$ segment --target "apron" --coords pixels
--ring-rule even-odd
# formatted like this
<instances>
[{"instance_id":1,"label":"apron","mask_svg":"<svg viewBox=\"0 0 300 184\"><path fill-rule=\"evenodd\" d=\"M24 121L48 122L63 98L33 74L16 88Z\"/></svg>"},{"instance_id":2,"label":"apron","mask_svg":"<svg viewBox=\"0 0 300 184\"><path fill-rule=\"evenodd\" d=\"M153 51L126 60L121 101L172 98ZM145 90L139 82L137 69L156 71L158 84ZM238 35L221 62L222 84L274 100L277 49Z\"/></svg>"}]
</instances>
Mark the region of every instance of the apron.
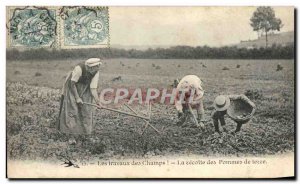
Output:
<instances>
[{"instance_id":1,"label":"apron","mask_svg":"<svg viewBox=\"0 0 300 184\"><path fill-rule=\"evenodd\" d=\"M59 117L57 125L57 129L61 132L68 134L91 134L93 129L93 113L94 107L87 105L77 104L75 97L71 89L71 83L72 73L69 73L63 87L62 95L61 100ZM82 70L82 75L76 84L77 91L79 96L84 102L91 103L93 102L93 97L90 90L90 85L91 81L95 74L93 75L86 71L84 63L79 65Z\"/></svg>"}]
</instances>

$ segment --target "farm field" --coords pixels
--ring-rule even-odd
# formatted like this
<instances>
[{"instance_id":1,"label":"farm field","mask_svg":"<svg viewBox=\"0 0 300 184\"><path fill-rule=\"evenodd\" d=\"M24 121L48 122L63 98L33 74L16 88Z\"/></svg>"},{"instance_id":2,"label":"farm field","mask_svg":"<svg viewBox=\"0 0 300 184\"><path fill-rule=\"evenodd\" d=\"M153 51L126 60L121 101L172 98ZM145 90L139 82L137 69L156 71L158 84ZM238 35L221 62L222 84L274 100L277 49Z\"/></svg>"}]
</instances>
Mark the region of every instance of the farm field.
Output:
<instances>
[{"instance_id":1,"label":"farm field","mask_svg":"<svg viewBox=\"0 0 300 184\"><path fill-rule=\"evenodd\" d=\"M138 158L156 156L194 154L204 156L220 156L269 155L294 151L294 125L295 121L294 112L294 60L179 60L121 59L111 59L105 60L100 75L99 90L109 87L142 88L166 87L171 88L174 79L183 77L188 74L196 74L203 80L205 117L207 130L203 132L195 127L191 121L185 128L176 126L177 114L174 106L154 103L152 109L151 123L163 132L159 135L149 127L143 135L139 134L145 123L137 118L126 116L103 110L96 112L94 119L96 123L93 136L94 142L79 141L77 145L68 145L68 137L56 131L55 124L59 109L60 90L67 74L81 60L71 61L66 60L56 61L7 61L6 71L7 81L6 91L7 107L7 153L9 159L40 159L55 160L59 154L67 154L78 160L83 160L87 158L100 158L104 159L130 157ZM245 94L256 104L257 109L253 119L247 124L243 126L241 132L234 134L228 133L216 134L210 116L213 109L212 104L215 97L220 94ZM141 105L133 105L132 108L147 115L147 106ZM236 124L227 117L227 130L234 130ZM275 71L279 63L284 68L279 71ZM121 75L121 80L112 81L112 79ZM124 106L120 105L114 108L126 110Z\"/></svg>"}]
</instances>

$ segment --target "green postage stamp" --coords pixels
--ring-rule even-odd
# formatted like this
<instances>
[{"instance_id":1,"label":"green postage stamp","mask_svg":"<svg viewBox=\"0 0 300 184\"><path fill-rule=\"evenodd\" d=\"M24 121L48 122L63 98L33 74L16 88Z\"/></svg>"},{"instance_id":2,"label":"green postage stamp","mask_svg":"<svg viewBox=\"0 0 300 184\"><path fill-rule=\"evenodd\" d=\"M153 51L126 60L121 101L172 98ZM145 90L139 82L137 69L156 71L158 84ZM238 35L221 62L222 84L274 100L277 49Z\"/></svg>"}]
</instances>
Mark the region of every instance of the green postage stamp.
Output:
<instances>
[{"instance_id":1,"label":"green postage stamp","mask_svg":"<svg viewBox=\"0 0 300 184\"><path fill-rule=\"evenodd\" d=\"M109 27L108 8L102 7L94 7L90 8L86 7L63 7L60 9L60 13L62 20L62 27L61 34L62 32L61 45L63 47L95 47L104 46L108 45L109 37Z\"/></svg>"},{"instance_id":2,"label":"green postage stamp","mask_svg":"<svg viewBox=\"0 0 300 184\"><path fill-rule=\"evenodd\" d=\"M56 10L49 8L41 8L35 7L31 8L27 7L20 7L16 8L9 8L9 20L7 24L8 28L9 39L8 39L10 47L53 47L56 42L57 36L57 28L58 24L57 23Z\"/></svg>"},{"instance_id":3,"label":"green postage stamp","mask_svg":"<svg viewBox=\"0 0 300 184\"><path fill-rule=\"evenodd\" d=\"M7 19L7 29L8 39L7 41L8 47L38 48L42 47L49 48L78 48L87 47L91 48L106 47L109 45L109 12L108 7L88 7L82 6L74 7L44 7L28 6L26 7L9 7L7 11L8 12Z\"/></svg>"}]
</instances>

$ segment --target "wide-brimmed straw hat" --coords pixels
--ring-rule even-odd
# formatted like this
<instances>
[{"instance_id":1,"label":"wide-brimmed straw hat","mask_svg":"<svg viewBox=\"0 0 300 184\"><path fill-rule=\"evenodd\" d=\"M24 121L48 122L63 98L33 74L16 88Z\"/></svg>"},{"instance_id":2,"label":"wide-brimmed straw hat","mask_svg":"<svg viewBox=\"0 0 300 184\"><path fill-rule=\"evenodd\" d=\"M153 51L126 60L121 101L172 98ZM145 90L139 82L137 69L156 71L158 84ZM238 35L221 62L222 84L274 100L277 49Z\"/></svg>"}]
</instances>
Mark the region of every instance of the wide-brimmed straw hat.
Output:
<instances>
[{"instance_id":1,"label":"wide-brimmed straw hat","mask_svg":"<svg viewBox=\"0 0 300 184\"><path fill-rule=\"evenodd\" d=\"M214 108L218 111L223 111L227 110L230 105L230 100L228 96L222 95L220 95L216 97L213 104Z\"/></svg>"}]
</instances>

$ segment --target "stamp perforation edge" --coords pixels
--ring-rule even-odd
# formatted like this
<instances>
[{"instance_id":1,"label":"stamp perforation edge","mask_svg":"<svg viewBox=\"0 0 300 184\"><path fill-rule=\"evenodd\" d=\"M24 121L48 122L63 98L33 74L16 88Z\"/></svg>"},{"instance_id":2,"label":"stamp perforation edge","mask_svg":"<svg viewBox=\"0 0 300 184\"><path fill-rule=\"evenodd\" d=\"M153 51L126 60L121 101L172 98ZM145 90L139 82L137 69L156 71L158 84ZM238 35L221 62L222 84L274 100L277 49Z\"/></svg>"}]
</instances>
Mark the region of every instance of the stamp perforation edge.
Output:
<instances>
[{"instance_id":1,"label":"stamp perforation edge","mask_svg":"<svg viewBox=\"0 0 300 184\"><path fill-rule=\"evenodd\" d=\"M105 43L89 45L65 45L64 42L64 22L65 20L60 17L61 22L60 25L60 48L63 49L73 49L90 48L110 48L110 29L109 24L110 26L109 8L108 6L78 6L74 7L69 7L72 8L84 8L82 7L91 8L103 8L107 10L107 20L106 25L108 30L107 30L108 32L106 40L107 40ZM63 7L67 7L69 6L65 6ZM63 8L62 6L61 8Z\"/></svg>"},{"instance_id":2,"label":"stamp perforation edge","mask_svg":"<svg viewBox=\"0 0 300 184\"><path fill-rule=\"evenodd\" d=\"M6 31L7 35L6 40L7 48L17 48L26 50L27 49L49 48L52 48L57 47L58 37L58 31L59 23L57 17L57 7L55 6L7 6L6 9ZM39 45L32 46L28 45L15 45L12 43L11 36L11 27L12 15L16 8L21 9L21 10L18 11L22 11L22 9L26 10L31 10L29 9L38 10L38 9L43 10L43 8L45 8L49 10L54 11L54 16L53 18L56 23L56 33L51 44Z\"/></svg>"},{"instance_id":3,"label":"stamp perforation edge","mask_svg":"<svg viewBox=\"0 0 300 184\"><path fill-rule=\"evenodd\" d=\"M53 48L64 49L70 49L91 48L110 48L110 26L109 7L107 6L80 6L76 8L80 8L84 7L91 8L103 8L107 10L107 21L105 26L107 27L107 35L106 42L100 44L86 45L80 45L68 46L64 45L63 40L64 42L64 27L63 23L64 21L61 17L59 13L59 10L65 6L7 6L6 9L6 47L9 48L17 48L26 50L27 49L49 48L49 49ZM31 9L46 8L54 11L54 18L56 22L56 34L55 34L53 43L50 45L38 45L33 46L25 45L13 45L11 38L11 21L13 12L17 8Z\"/></svg>"}]
</instances>

